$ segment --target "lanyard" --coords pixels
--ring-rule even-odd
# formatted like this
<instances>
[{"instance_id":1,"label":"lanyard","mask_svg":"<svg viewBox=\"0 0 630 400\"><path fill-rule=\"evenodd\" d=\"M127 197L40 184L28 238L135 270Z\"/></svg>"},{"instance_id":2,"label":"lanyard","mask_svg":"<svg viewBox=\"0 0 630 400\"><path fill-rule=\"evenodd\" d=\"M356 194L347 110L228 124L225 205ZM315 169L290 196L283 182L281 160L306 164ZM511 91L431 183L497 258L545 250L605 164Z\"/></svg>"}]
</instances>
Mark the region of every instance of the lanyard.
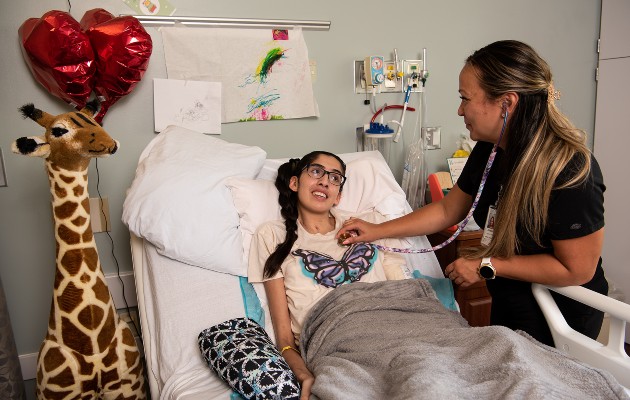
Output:
<instances>
[{"instance_id":1,"label":"lanyard","mask_svg":"<svg viewBox=\"0 0 630 400\"><path fill-rule=\"evenodd\" d=\"M454 232L452 236L442 243L431 248L419 249L411 249L393 248L381 245L374 244L375 247L381 250L391 252L411 254L428 253L442 248L454 241L466 225L472 216L477 206L496 155L498 147L500 143L506 127L508 115L507 109L504 114L504 119L502 129L498 141L493 147L484 170L478 190L472 205L465 219L459 224L458 229Z\"/></svg>"}]
</instances>

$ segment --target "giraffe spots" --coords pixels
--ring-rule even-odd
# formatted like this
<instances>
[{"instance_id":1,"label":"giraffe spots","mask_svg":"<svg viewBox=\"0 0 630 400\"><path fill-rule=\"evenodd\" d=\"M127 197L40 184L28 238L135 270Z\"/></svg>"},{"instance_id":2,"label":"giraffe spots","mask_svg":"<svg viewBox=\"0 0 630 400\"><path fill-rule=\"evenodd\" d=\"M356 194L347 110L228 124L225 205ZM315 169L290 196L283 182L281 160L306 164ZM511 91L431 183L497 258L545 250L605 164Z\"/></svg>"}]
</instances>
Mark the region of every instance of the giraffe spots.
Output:
<instances>
[{"instance_id":1,"label":"giraffe spots","mask_svg":"<svg viewBox=\"0 0 630 400\"><path fill-rule=\"evenodd\" d=\"M110 295L109 290L105 282L99 277L97 277L95 283L92 288L94 294L97 299L104 303L108 303L110 299Z\"/></svg>"},{"instance_id":2,"label":"giraffe spots","mask_svg":"<svg viewBox=\"0 0 630 400\"><path fill-rule=\"evenodd\" d=\"M108 383L112 386L109 388L114 389L120 386L120 376L117 369L115 368L108 371L103 371L101 377L101 379L105 387Z\"/></svg>"},{"instance_id":3,"label":"giraffe spots","mask_svg":"<svg viewBox=\"0 0 630 400\"><path fill-rule=\"evenodd\" d=\"M57 230L59 238L63 241L68 244L76 244L80 242L80 235L76 232L61 224L58 228Z\"/></svg>"},{"instance_id":4,"label":"giraffe spots","mask_svg":"<svg viewBox=\"0 0 630 400\"><path fill-rule=\"evenodd\" d=\"M84 186L80 185L76 185L73 189L73 192L76 197L80 197L85 191L85 190Z\"/></svg>"},{"instance_id":5,"label":"giraffe spots","mask_svg":"<svg viewBox=\"0 0 630 400\"><path fill-rule=\"evenodd\" d=\"M138 359L139 357L139 353L134 351L129 351L125 350L125 356L126 364L129 365L134 365Z\"/></svg>"},{"instance_id":6,"label":"giraffe spots","mask_svg":"<svg viewBox=\"0 0 630 400\"><path fill-rule=\"evenodd\" d=\"M99 389L98 381L95 379L89 379L91 380L86 380L81 382L81 391L84 395L81 399L92 399L98 397L94 394L98 393Z\"/></svg>"},{"instance_id":7,"label":"giraffe spots","mask_svg":"<svg viewBox=\"0 0 630 400\"><path fill-rule=\"evenodd\" d=\"M85 376L90 376L94 373L94 369L95 367L93 363L87 361L84 356L80 355L82 354L74 353L75 357L77 361L79 367L79 371L80 375Z\"/></svg>"},{"instance_id":8,"label":"giraffe spots","mask_svg":"<svg viewBox=\"0 0 630 400\"><path fill-rule=\"evenodd\" d=\"M86 213L89 214L90 214L90 204L88 196L81 201L81 204L84 210L86 210Z\"/></svg>"},{"instance_id":9,"label":"giraffe spots","mask_svg":"<svg viewBox=\"0 0 630 400\"><path fill-rule=\"evenodd\" d=\"M83 273L80 278L80 281L85 284L91 281L91 276L86 273Z\"/></svg>"},{"instance_id":10,"label":"giraffe spots","mask_svg":"<svg viewBox=\"0 0 630 400\"><path fill-rule=\"evenodd\" d=\"M118 341L115 337L114 339L110 344L107 350L107 354L103 357L102 361L104 366L107 368L113 366L117 364L119 359L116 350L118 345Z\"/></svg>"},{"instance_id":11,"label":"giraffe spots","mask_svg":"<svg viewBox=\"0 0 630 400\"><path fill-rule=\"evenodd\" d=\"M77 217L71 221L73 225L77 226L78 227L82 227L85 223L87 220L87 218L80 216Z\"/></svg>"},{"instance_id":12,"label":"giraffe spots","mask_svg":"<svg viewBox=\"0 0 630 400\"><path fill-rule=\"evenodd\" d=\"M64 279L64 276L59 269L56 269L55 273L54 286L55 291L59 288Z\"/></svg>"},{"instance_id":13,"label":"giraffe spots","mask_svg":"<svg viewBox=\"0 0 630 400\"><path fill-rule=\"evenodd\" d=\"M122 343L123 343L128 346L132 346L135 345L135 340L131 331L129 328L122 330ZM127 364L130 365L132 364Z\"/></svg>"},{"instance_id":14,"label":"giraffe spots","mask_svg":"<svg viewBox=\"0 0 630 400\"><path fill-rule=\"evenodd\" d=\"M75 178L76 177L70 176L68 176L61 174L60 173L59 177L62 181L68 184L74 182Z\"/></svg>"},{"instance_id":15,"label":"giraffe spots","mask_svg":"<svg viewBox=\"0 0 630 400\"><path fill-rule=\"evenodd\" d=\"M96 330L100 325L102 321L104 315L104 311L99 307L95 305L89 305L85 307L78 313L77 318L80 324L86 328L90 330Z\"/></svg>"},{"instance_id":16,"label":"giraffe spots","mask_svg":"<svg viewBox=\"0 0 630 400\"><path fill-rule=\"evenodd\" d=\"M40 394L42 394L44 399L50 400L54 400L61 399L59 400L67 399L70 394L72 394L72 391L53 391L49 388L45 388L45 390Z\"/></svg>"},{"instance_id":17,"label":"giraffe spots","mask_svg":"<svg viewBox=\"0 0 630 400\"><path fill-rule=\"evenodd\" d=\"M56 315L51 311L50 315L49 313L49 317L48 326L49 330L56 330L56 325L54 316Z\"/></svg>"},{"instance_id":18,"label":"giraffe spots","mask_svg":"<svg viewBox=\"0 0 630 400\"><path fill-rule=\"evenodd\" d=\"M83 295L84 291L76 287L71 281L57 298L58 305L60 309L66 313L70 313L76 309L83 301Z\"/></svg>"},{"instance_id":19,"label":"giraffe spots","mask_svg":"<svg viewBox=\"0 0 630 400\"><path fill-rule=\"evenodd\" d=\"M79 330L71 320L65 317L62 317L61 336L63 342L66 346L75 351L84 355L91 355L94 353L90 337Z\"/></svg>"},{"instance_id":20,"label":"giraffe spots","mask_svg":"<svg viewBox=\"0 0 630 400\"><path fill-rule=\"evenodd\" d=\"M65 362L66 358L58 347L52 347L47 350L44 355L43 364L46 373L49 373L59 367Z\"/></svg>"},{"instance_id":21,"label":"giraffe spots","mask_svg":"<svg viewBox=\"0 0 630 400\"><path fill-rule=\"evenodd\" d=\"M56 181L54 185L54 189L55 195L59 198L64 198L67 196L67 192L65 189L60 186L59 186L57 182Z\"/></svg>"},{"instance_id":22,"label":"giraffe spots","mask_svg":"<svg viewBox=\"0 0 630 400\"><path fill-rule=\"evenodd\" d=\"M75 385L75 378L73 372L70 367L66 367L59 373L53 376L48 379L48 383L54 385L58 385L59 387L66 388ZM60 392L55 392L58 393Z\"/></svg>"},{"instance_id":23,"label":"giraffe spots","mask_svg":"<svg viewBox=\"0 0 630 400\"><path fill-rule=\"evenodd\" d=\"M83 254L86 265L90 271L96 271L99 267L99 263L98 254L95 248L93 247L89 247L91 248L87 248L83 249Z\"/></svg>"},{"instance_id":24,"label":"giraffe spots","mask_svg":"<svg viewBox=\"0 0 630 400\"><path fill-rule=\"evenodd\" d=\"M86 229L82 235L82 241L85 243L90 242L93 238L93 233L91 229ZM87 226L90 228L92 227Z\"/></svg>"},{"instance_id":25,"label":"giraffe spots","mask_svg":"<svg viewBox=\"0 0 630 400\"><path fill-rule=\"evenodd\" d=\"M113 307L110 307L108 311L108 315L102 328L98 335L97 340L100 352L104 351L114 338L116 330L116 321L114 317L115 312Z\"/></svg>"},{"instance_id":26,"label":"giraffe spots","mask_svg":"<svg viewBox=\"0 0 630 400\"><path fill-rule=\"evenodd\" d=\"M54 208L54 214L57 219L65 219L69 218L74 214L78 207L76 203L68 201Z\"/></svg>"},{"instance_id":27,"label":"giraffe spots","mask_svg":"<svg viewBox=\"0 0 630 400\"><path fill-rule=\"evenodd\" d=\"M84 260L84 252L80 249L67 250L60 261L61 265L71 276L75 276L80 270L82 263ZM60 278L63 279L63 276Z\"/></svg>"}]
</instances>

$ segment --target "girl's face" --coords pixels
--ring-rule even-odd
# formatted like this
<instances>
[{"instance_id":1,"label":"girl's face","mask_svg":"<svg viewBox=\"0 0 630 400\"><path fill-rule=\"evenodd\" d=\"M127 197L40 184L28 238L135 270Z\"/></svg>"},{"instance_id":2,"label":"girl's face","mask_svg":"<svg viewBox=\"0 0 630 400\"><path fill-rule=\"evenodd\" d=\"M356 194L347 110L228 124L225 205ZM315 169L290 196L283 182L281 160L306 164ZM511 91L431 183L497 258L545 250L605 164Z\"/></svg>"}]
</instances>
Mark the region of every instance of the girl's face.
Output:
<instances>
[{"instance_id":1,"label":"girl's face","mask_svg":"<svg viewBox=\"0 0 630 400\"><path fill-rule=\"evenodd\" d=\"M500 100L490 100L480 85L477 76L473 67L466 65L461 71L459 77L459 90L461 101L458 111L458 115L464 117L464 121L467 129L469 130L471 139L477 141L484 141L493 143L497 142L500 134L503 122L502 113L502 109Z\"/></svg>"},{"instance_id":2,"label":"girl's face","mask_svg":"<svg viewBox=\"0 0 630 400\"><path fill-rule=\"evenodd\" d=\"M340 186L330 182L333 177L325 173L320 178L313 178L305 168L298 176L291 177L289 188L298 193L298 208L301 213L305 211L317 214L328 213L332 207L338 204L341 197ZM312 167L318 167L327 172L334 172L343 175L342 167L338 160L334 157L321 154L309 165Z\"/></svg>"}]
</instances>

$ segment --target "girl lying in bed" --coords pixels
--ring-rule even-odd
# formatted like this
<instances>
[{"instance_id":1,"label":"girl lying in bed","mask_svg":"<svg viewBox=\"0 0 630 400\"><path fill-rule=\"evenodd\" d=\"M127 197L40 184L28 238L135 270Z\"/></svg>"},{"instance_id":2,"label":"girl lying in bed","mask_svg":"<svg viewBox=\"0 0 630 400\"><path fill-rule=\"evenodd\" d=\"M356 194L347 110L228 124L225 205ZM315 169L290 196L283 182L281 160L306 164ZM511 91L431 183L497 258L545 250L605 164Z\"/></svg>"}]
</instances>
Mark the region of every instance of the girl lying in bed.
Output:
<instances>
[{"instance_id":1,"label":"girl lying in bed","mask_svg":"<svg viewBox=\"0 0 630 400\"><path fill-rule=\"evenodd\" d=\"M275 184L279 192L279 201L284 221L274 221L261 226L254 237L251 248L248 276L250 282L264 282L275 333L277 346L301 384L303 398L308 398L314 378L297 350L304 319L311 308L333 289L341 285L357 281L370 283L390 279L403 279L402 267L405 263L404 258L398 254L382 252L369 243L358 243L349 247L340 246L334 236L345 220L351 217L335 209L340 200L345 180L345 163L335 154L316 150L299 159L293 159L280 166ZM376 222L384 222L384 217L377 213L370 213L361 217ZM401 243L393 238L380 243L392 247L401 247Z\"/></svg>"},{"instance_id":2,"label":"girl lying in bed","mask_svg":"<svg viewBox=\"0 0 630 400\"><path fill-rule=\"evenodd\" d=\"M487 399L559 398L628 399L623 389L611 374L578 362L522 333L500 326L471 328L460 314L444 307L438 300L430 284L425 279L402 279L404 258L394 253L381 252L369 243L358 243L342 248L334 236L348 216L333 208L339 202L345 180L345 165L336 155L325 152L312 152L300 159L293 159L281 166L276 180L283 221L270 222L260 227L252 242L249 260L249 281L264 283L276 338L276 345L301 385L301 399L345 399L349 398L372 399L446 398ZM385 219L378 214L372 213L361 217L375 222ZM390 240L386 246L401 247L400 243Z\"/></svg>"}]
</instances>

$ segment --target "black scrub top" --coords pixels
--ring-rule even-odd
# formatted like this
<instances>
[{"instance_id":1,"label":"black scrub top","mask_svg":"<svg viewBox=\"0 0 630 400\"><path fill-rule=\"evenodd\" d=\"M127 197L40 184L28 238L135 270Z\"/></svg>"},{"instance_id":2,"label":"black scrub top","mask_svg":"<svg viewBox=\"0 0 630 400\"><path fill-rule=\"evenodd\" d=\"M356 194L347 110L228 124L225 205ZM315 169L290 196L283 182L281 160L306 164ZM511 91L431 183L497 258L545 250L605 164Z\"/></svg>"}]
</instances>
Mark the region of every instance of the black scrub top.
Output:
<instances>
[{"instance_id":1,"label":"black scrub top","mask_svg":"<svg viewBox=\"0 0 630 400\"><path fill-rule=\"evenodd\" d=\"M517 232L520 243L519 255L554 253L551 241L582 237L597 231L604 226L604 203L603 194L605 187L601 171L596 159L592 155L590 175L585 182L575 187L552 190L549 205L547 225L541 239L541 247L518 225ZM531 291L531 283L498 277L486 282L492 298L491 323L525 331L543 343L553 346L553 341L548 327ZM597 338L604 313L553 292L560 309L572 328L593 338ZM493 145L485 142L477 142L457 182L458 188L475 198L485 167ZM496 157L487 179L477 207L473 215L478 225L484 227L489 207L497 201L505 166L502 149L498 149ZM600 257L595 274L591 281L582 286L603 294L607 294L608 286L601 266L602 262ZM576 170L578 159L574 158L556 180L556 185L569 179Z\"/></svg>"}]
</instances>

